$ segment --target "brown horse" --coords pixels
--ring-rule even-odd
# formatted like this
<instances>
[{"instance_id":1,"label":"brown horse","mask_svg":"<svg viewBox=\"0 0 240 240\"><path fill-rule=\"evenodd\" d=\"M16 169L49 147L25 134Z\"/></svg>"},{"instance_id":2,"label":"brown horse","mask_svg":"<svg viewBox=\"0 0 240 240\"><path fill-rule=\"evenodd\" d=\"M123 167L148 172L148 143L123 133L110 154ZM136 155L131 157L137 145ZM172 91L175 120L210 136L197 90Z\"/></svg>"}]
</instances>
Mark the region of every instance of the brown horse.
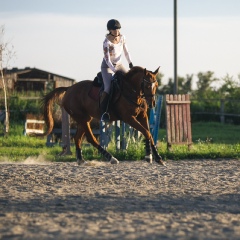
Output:
<instances>
[{"instance_id":1,"label":"brown horse","mask_svg":"<svg viewBox=\"0 0 240 240\"><path fill-rule=\"evenodd\" d=\"M123 121L142 133L146 140L146 151L145 160L151 163L152 161L152 153L157 163L165 165L154 144L153 139L149 130L149 126L147 112L147 106L151 107L155 105L155 95L158 84L156 78L159 68L154 72L149 71L141 67L134 67L126 73L118 86L120 92L117 97L113 98L109 107L110 121L121 120ZM69 87L60 87L47 94L43 99L44 118L47 125L47 131L44 135L50 134L53 128L52 106L55 101L64 108L68 113L77 123L77 131L75 136L76 156L78 164L80 164L84 162L81 149L81 144L85 135L87 141L97 148L102 155L113 164L117 164L118 160L111 155L111 154L101 147L99 143L94 136L90 127L90 123L93 118L99 119L101 118L101 114L98 102L90 97L89 96L93 81L85 80L77 83Z\"/></svg>"}]
</instances>

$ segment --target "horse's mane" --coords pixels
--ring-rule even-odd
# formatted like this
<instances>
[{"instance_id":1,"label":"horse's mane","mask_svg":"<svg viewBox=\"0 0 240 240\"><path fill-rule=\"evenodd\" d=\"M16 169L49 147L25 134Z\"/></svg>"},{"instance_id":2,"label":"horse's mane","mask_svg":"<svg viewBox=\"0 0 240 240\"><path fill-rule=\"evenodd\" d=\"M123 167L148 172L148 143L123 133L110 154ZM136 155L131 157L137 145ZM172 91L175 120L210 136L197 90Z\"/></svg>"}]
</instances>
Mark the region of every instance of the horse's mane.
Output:
<instances>
[{"instance_id":1,"label":"horse's mane","mask_svg":"<svg viewBox=\"0 0 240 240\"><path fill-rule=\"evenodd\" d=\"M142 72L145 70L142 67L136 66L132 68L126 73L124 73L120 70L118 70L115 74L118 78L119 79L123 79L127 80L131 79L134 75L140 72Z\"/></svg>"},{"instance_id":2,"label":"horse's mane","mask_svg":"<svg viewBox=\"0 0 240 240\"><path fill-rule=\"evenodd\" d=\"M135 76L135 74L144 70L143 68L138 66L135 66L129 70L126 74L125 76L127 80L128 79L129 79L133 77L134 74Z\"/></svg>"}]
</instances>

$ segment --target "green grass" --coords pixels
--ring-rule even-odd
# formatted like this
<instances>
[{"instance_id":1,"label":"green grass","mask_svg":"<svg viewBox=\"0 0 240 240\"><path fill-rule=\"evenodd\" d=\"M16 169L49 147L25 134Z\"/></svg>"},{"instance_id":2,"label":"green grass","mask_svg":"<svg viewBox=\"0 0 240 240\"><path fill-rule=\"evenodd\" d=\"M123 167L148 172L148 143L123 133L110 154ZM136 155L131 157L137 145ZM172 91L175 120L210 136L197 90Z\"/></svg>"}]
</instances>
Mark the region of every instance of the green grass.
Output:
<instances>
[{"instance_id":1,"label":"green grass","mask_svg":"<svg viewBox=\"0 0 240 240\"><path fill-rule=\"evenodd\" d=\"M198 143L201 141L214 143L219 144L235 144L240 143L240 125L223 124L219 123L211 122L208 123L204 122L199 122L201 123L196 123L192 124L192 132L193 142Z\"/></svg>"},{"instance_id":2,"label":"green grass","mask_svg":"<svg viewBox=\"0 0 240 240\"><path fill-rule=\"evenodd\" d=\"M191 150L188 150L188 147L184 145L173 145L171 151L167 151L166 134L166 129L160 129L159 134L159 141L157 146L160 154L165 160L170 159L176 160L187 159L217 159L221 158L236 159L240 159L240 126L236 125L231 125L209 122L211 123L200 123L202 122L192 124L192 132L193 144ZM38 158L40 156L49 161L75 161L75 147L71 146L72 155L70 155L61 157L57 155L61 152L61 146L58 144L52 147L46 147L46 138L37 138L25 136L23 134L24 124L10 124L10 132L7 138L0 135L0 161L22 161L30 157ZM114 142L110 143L108 150L111 153L120 160L136 160L143 159L145 153L144 144L140 141L134 143L130 143L126 151L116 151ZM87 144L83 144L83 154L85 158L89 160L96 159L102 159L102 155L99 155L97 150ZM0 124L0 134L1 132L1 126Z\"/></svg>"},{"instance_id":3,"label":"green grass","mask_svg":"<svg viewBox=\"0 0 240 240\"><path fill-rule=\"evenodd\" d=\"M238 125L223 124L214 122L201 122L197 123L192 123L192 138L193 144L190 152L186 146L182 145L172 145L172 151L168 152L166 142L166 130L164 129L160 130L159 138L162 142L159 147L159 152L163 152L164 159L172 159L176 160L183 159L216 159L221 158L240 159L240 126Z\"/></svg>"}]
</instances>

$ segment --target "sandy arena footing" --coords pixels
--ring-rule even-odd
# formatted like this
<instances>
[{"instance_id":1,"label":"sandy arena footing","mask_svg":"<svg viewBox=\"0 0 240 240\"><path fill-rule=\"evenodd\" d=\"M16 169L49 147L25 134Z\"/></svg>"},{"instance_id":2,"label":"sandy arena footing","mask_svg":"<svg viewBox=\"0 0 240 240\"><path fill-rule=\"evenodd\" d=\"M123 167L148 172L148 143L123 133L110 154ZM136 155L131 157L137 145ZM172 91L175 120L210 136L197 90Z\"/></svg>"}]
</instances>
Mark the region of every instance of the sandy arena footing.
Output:
<instances>
[{"instance_id":1,"label":"sandy arena footing","mask_svg":"<svg viewBox=\"0 0 240 240\"><path fill-rule=\"evenodd\" d=\"M108 163L92 161L80 167L75 163L51 163L34 161L29 164L23 163L19 164L7 163L0 163L0 239L129 239L232 239L240 239L240 160L183 160L181 161L167 161L167 167L163 167L156 164L151 164L141 161L124 161L117 165L112 165Z\"/></svg>"}]
</instances>

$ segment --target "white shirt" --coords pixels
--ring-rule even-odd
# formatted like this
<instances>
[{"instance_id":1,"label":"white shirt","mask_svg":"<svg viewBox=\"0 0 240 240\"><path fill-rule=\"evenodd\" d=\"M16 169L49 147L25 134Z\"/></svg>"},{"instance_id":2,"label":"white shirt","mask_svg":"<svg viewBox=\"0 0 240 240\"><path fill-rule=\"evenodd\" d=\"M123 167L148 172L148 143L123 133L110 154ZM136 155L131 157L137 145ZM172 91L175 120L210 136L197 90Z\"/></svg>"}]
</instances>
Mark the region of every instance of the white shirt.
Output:
<instances>
[{"instance_id":1,"label":"white shirt","mask_svg":"<svg viewBox=\"0 0 240 240\"><path fill-rule=\"evenodd\" d=\"M129 52L126 45L126 40L124 35L120 35L120 39L118 43L116 44L110 42L106 37L103 43L103 46L104 58L106 62L106 63L109 67L115 74L116 70L113 64L117 65L115 64L121 63L122 52L124 51L125 56L129 64L130 63L132 62L130 56Z\"/></svg>"}]
</instances>

